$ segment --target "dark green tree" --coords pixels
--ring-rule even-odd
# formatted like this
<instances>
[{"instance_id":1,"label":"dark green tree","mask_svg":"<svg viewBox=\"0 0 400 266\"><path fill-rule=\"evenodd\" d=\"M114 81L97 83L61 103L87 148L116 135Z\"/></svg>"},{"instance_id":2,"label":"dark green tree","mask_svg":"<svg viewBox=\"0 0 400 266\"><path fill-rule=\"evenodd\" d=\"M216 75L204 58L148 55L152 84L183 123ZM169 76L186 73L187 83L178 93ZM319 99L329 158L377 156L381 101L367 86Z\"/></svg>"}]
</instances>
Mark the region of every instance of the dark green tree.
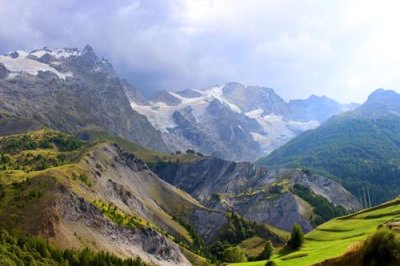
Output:
<instances>
[{"instance_id":1,"label":"dark green tree","mask_svg":"<svg viewBox=\"0 0 400 266\"><path fill-rule=\"evenodd\" d=\"M277 265L274 261L270 260L266 262L265 266L277 266Z\"/></svg>"},{"instance_id":2,"label":"dark green tree","mask_svg":"<svg viewBox=\"0 0 400 266\"><path fill-rule=\"evenodd\" d=\"M304 241L304 235L301 226L297 224L295 224L292 231L291 236L287 244L288 246L289 247L293 249L299 249L302 245Z\"/></svg>"},{"instance_id":3,"label":"dark green tree","mask_svg":"<svg viewBox=\"0 0 400 266\"><path fill-rule=\"evenodd\" d=\"M273 253L273 245L271 241L269 240L265 243L264 249L258 257L259 260L266 260L270 259Z\"/></svg>"}]
</instances>

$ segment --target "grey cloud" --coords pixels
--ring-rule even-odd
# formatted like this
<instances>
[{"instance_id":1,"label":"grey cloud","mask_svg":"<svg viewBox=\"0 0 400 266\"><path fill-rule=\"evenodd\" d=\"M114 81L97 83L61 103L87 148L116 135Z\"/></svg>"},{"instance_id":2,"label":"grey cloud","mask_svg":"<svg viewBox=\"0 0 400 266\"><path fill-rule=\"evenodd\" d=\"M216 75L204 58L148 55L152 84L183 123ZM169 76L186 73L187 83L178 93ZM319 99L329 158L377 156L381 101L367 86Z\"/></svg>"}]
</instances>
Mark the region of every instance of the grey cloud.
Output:
<instances>
[{"instance_id":1,"label":"grey cloud","mask_svg":"<svg viewBox=\"0 0 400 266\"><path fill-rule=\"evenodd\" d=\"M92 45L100 56L108 58L120 74L147 94L163 89L168 90L204 87L233 80L255 85L272 87L285 98L304 98L311 94L324 94L342 101L363 101L370 91L378 87L389 87L393 89L398 83L396 61L391 60L388 54L386 62L372 56L377 54L373 36L381 32L377 20L369 20L369 14L358 14L358 1L317 1L307 0L299 1L251 0L247 1L233 0L143 0L139 1L59 0L0 0L0 53L19 49L30 50L44 46L55 47L82 47L87 43ZM387 41L392 41L392 35L381 37ZM366 6L366 10L375 10L375 6ZM378 25L372 29L370 25Z\"/></svg>"}]
</instances>

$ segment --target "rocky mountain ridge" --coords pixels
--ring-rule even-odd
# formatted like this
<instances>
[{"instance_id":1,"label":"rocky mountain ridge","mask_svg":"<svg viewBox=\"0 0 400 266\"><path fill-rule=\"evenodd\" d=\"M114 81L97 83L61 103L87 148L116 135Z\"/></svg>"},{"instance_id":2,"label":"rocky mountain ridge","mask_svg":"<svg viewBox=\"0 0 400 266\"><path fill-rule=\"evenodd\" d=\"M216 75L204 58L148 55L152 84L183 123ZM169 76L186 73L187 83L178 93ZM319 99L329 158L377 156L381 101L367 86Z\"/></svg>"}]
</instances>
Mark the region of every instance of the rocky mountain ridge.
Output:
<instances>
[{"instance_id":1,"label":"rocky mountain ridge","mask_svg":"<svg viewBox=\"0 0 400 266\"><path fill-rule=\"evenodd\" d=\"M124 93L123 84L108 61L97 57L92 47L86 46L83 50L64 48L66 49L53 49L45 48L27 52L19 51L0 56L0 113L4 124L16 124L11 121L19 120L30 121L38 127L48 127L73 133L77 133L83 130L94 128L101 128L155 150L166 151L167 147L162 140L160 132L153 128L146 118L130 108L129 101ZM16 128L13 132L20 132L22 128ZM12 131L10 126L5 132Z\"/></svg>"},{"instance_id":2,"label":"rocky mountain ridge","mask_svg":"<svg viewBox=\"0 0 400 266\"><path fill-rule=\"evenodd\" d=\"M132 108L148 118L154 127L161 131L164 140L170 150L185 150L190 148L205 154L229 160L242 161L251 161L269 153L303 131L314 128L331 116L352 109L356 105L344 105L336 102L326 97L313 96L305 100L293 100L287 103L270 88L254 86L247 86L234 82L199 90L188 89L183 91L158 92L153 98L147 100L134 89L126 87L127 94L132 95L134 91L136 96L130 98Z\"/></svg>"}]
</instances>

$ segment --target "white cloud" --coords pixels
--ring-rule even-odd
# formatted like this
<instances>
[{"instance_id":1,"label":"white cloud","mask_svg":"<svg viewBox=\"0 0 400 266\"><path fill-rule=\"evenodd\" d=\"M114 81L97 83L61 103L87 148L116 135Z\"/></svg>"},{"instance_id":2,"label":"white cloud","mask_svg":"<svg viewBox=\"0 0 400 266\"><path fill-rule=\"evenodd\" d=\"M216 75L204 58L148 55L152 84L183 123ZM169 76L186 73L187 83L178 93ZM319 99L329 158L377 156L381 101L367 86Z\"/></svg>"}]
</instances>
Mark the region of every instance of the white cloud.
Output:
<instances>
[{"instance_id":1,"label":"white cloud","mask_svg":"<svg viewBox=\"0 0 400 266\"><path fill-rule=\"evenodd\" d=\"M181 0L123 0L119 1L77 0L0 0L0 50L4 52L20 49L32 49L42 46L83 46L89 42L100 54L109 58L120 73L137 86L147 90L197 88L233 80L272 87L285 98L303 98L311 94L323 94L342 101L363 101L371 91L379 87L394 89L400 88L400 52L400 35L397 28L400 23L398 12L400 5L398 1L341 0L337 1L299 0Z\"/></svg>"}]
</instances>

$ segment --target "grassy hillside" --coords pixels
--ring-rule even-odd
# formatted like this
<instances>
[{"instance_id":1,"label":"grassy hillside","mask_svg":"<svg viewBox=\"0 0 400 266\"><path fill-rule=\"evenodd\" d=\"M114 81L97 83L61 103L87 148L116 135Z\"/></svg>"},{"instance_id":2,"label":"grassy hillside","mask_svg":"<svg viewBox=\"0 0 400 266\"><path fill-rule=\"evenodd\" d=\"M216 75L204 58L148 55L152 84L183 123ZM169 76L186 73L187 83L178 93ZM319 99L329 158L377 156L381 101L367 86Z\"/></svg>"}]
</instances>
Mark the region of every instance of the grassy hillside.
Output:
<instances>
[{"instance_id":1,"label":"grassy hillside","mask_svg":"<svg viewBox=\"0 0 400 266\"><path fill-rule=\"evenodd\" d=\"M400 220L400 198L382 204L382 205L353 214L335 219L321 225L311 232L305 235L305 241L304 245L300 250L293 252L282 251L275 254L272 259L276 262L278 266L306 266L321 262L328 259L340 256L360 245L368 236L375 232L378 226L385 224L389 226L397 224ZM232 264L230 265L253 266L263 266L266 261L251 262Z\"/></svg>"},{"instance_id":2,"label":"grassy hillside","mask_svg":"<svg viewBox=\"0 0 400 266\"><path fill-rule=\"evenodd\" d=\"M248 255L255 257L261 252L265 241L269 239L277 246L283 246L289 236L286 232L265 224L258 224L245 219L234 213L226 213L229 223L218 229L215 241L206 246L195 229L191 216L194 209L209 211L186 193L166 183L149 171L139 159L110 143L113 142L150 162L160 163L175 160L188 161L197 159L198 155L188 154L172 155L153 152L125 140L103 132L96 132L96 141L83 141L64 133L44 129L23 134L0 137L0 227L23 234L27 233L43 237L59 249L89 247L96 251L105 250L114 253L113 241L104 240L102 235L85 227L85 223L98 219L94 214L84 222L80 220L76 223L65 221L63 214L65 204L76 209L73 194L101 213L103 217L119 228L127 228L141 230L154 230L179 244L183 253L194 265L202 265L209 262L204 256L217 260L226 247L240 245ZM69 220L74 214L68 209L66 216ZM223 219L225 214L219 214ZM211 222L206 220L206 225Z\"/></svg>"},{"instance_id":3,"label":"grassy hillside","mask_svg":"<svg viewBox=\"0 0 400 266\"><path fill-rule=\"evenodd\" d=\"M174 220L173 216L179 216L187 220L193 208L206 209L185 193L164 182L149 171L134 170L134 167L147 167L133 156L106 142L85 142L65 133L49 130L39 130L27 133L0 137L0 228L6 228L23 234L27 233L42 236L60 248L80 248L88 246L98 251L114 249L112 242L106 242L98 232L89 232L83 228L85 223L74 225L63 220L63 210L58 207L59 202L66 201L71 205L75 204L72 198L75 194L83 201L98 209L111 223L118 227L145 230L154 230L188 249L197 250L193 242L193 236L185 226ZM124 145L131 145L131 149L136 148L134 144L125 141ZM93 212L93 220L98 219ZM124 254L115 249L120 256ZM104 174L108 178L101 178ZM68 217L74 214L67 214ZM132 159L134 163L129 163Z\"/></svg>"},{"instance_id":4,"label":"grassy hillside","mask_svg":"<svg viewBox=\"0 0 400 266\"><path fill-rule=\"evenodd\" d=\"M371 192L371 196L375 204L379 203L394 197L400 193L400 166L400 117L393 115L388 115L372 119L363 116L343 115L332 118L318 128L303 133L265 158L259 160L257 164L275 168L293 168L300 167L313 169L318 172L339 179L354 195L358 195L359 187L368 186Z\"/></svg>"}]
</instances>

